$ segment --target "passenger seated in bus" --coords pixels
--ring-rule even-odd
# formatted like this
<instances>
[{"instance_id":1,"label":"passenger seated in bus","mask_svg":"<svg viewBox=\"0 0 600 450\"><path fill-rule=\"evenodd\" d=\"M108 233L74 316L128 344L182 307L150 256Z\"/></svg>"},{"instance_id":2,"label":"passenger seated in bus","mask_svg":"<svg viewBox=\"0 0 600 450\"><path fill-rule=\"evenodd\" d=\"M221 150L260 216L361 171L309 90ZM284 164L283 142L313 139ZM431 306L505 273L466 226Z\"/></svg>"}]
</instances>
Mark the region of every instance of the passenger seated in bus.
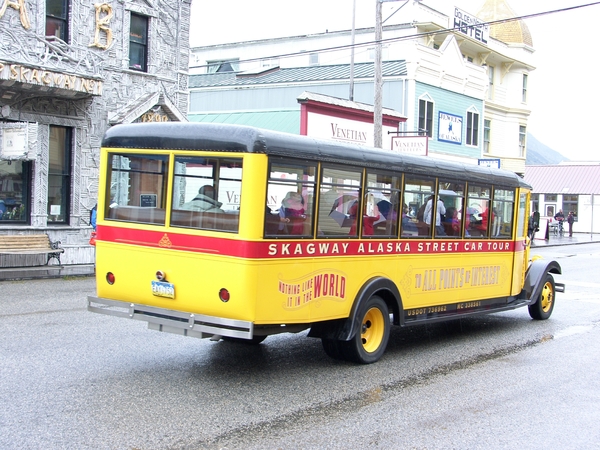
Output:
<instances>
[{"instance_id":1,"label":"passenger seated in bus","mask_svg":"<svg viewBox=\"0 0 600 450\"><path fill-rule=\"evenodd\" d=\"M443 223L444 228L447 235L452 236L460 236L460 221L458 215L458 210L453 206L447 208Z\"/></svg>"},{"instance_id":2,"label":"passenger seated in bus","mask_svg":"<svg viewBox=\"0 0 600 450\"><path fill-rule=\"evenodd\" d=\"M487 231L489 219L489 208L486 208L483 212L479 214L480 220L473 222L472 220L471 224L472 235L474 236L487 237ZM492 212L492 222L494 219L494 215Z\"/></svg>"},{"instance_id":3,"label":"passenger seated in bus","mask_svg":"<svg viewBox=\"0 0 600 450\"><path fill-rule=\"evenodd\" d=\"M417 226L415 222L411 218L408 214L409 210L408 206L404 203L402 213L402 235L413 235L418 232Z\"/></svg>"},{"instance_id":4,"label":"passenger seated in bus","mask_svg":"<svg viewBox=\"0 0 600 450\"><path fill-rule=\"evenodd\" d=\"M429 235L430 226L425 223L424 218L424 213L428 203L432 198L433 200L433 195L430 195L425 201L418 209L416 217L417 221L416 225L418 232L418 236L425 236Z\"/></svg>"},{"instance_id":5,"label":"passenger seated in bus","mask_svg":"<svg viewBox=\"0 0 600 450\"><path fill-rule=\"evenodd\" d=\"M381 199L376 204L377 208L380 214L380 219L374 222L374 234L390 234L396 225L397 219L397 213L394 207L390 201L386 199Z\"/></svg>"},{"instance_id":6,"label":"passenger seated in bus","mask_svg":"<svg viewBox=\"0 0 600 450\"><path fill-rule=\"evenodd\" d=\"M265 235L273 235L277 234L279 227L280 222L279 215L278 211L274 211L266 204L265 215Z\"/></svg>"},{"instance_id":7,"label":"passenger seated in bus","mask_svg":"<svg viewBox=\"0 0 600 450\"><path fill-rule=\"evenodd\" d=\"M380 213L382 217L381 218L382 221L397 222L397 212L390 201L384 199L377 202L376 206Z\"/></svg>"},{"instance_id":8,"label":"passenger seated in bus","mask_svg":"<svg viewBox=\"0 0 600 450\"><path fill-rule=\"evenodd\" d=\"M210 185L205 185L200 188L198 193L195 198L190 201L183 204L180 209L185 210L205 212L223 212L221 208L222 204L216 200L216 193L214 187Z\"/></svg>"},{"instance_id":9,"label":"passenger seated in bus","mask_svg":"<svg viewBox=\"0 0 600 450\"><path fill-rule=\"evenodd\" d=\"M283 200L279 211L280 221L279 229L282 234L297 235L304 235L304 223L306 218L304 204L304 200L301 194L294 191L288 192Z\"/></svg>"},{"instance_id":10,"label":"passenger seated in bus","mask_svg":"<svg viewBox=\"0 0 600 450\"><path fill-rule=\"evenodd\" d=\"M381 216L378 211L376 216L370 216L366 214L363 214L363 225L362 236L368 236L373 235L374 223L381 219ZM356 200L348 210L350 216L353 220L349 233L350 236L357 236L357 222L359 202Z\"/></svg>"},{"instance_id":11,"label":"passenger seated in bus","mask_svg":"<svg viewBox=\"0 0 600 450\"><path fill-rule=\"evenodd\" d=\"M445 231L441 223L441 216L446 214L446 209L441 199L438 199L437 202L436 214L435 225L436 235L446 235ZM430 227L432 223L433 197L431 196L426 204L423 216L425 223Z\"/></svg>"}]
</instances>

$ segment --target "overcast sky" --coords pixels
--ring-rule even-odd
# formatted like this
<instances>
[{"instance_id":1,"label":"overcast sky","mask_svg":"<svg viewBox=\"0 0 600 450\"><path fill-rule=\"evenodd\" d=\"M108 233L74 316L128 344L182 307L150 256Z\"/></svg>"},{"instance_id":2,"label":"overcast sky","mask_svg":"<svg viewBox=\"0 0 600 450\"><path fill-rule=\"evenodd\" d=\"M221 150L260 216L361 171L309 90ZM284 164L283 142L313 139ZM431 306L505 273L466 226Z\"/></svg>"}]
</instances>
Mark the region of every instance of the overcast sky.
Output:
<instances>
[{"instance_id":1,"label":"overcast sky","mask_svg":"<svg viewBox=\"0 0 600 450\"><path fill-rule=\"evenodd\" d=\"M528 100L532 110L527 130L543 143L572 160L600 161L600 143L592 138L596 123L594 114L600 101L600 90L597 85L595 68L597 55L594 44L597 40L596 26L600 26L600 3L578 9L527 19L526 23L531 32L535 50L534 59L535 71L530 74ZM193 0L191 22L191 46L197 46L278 37L352 29L352 0L304 0L297 2L286 0L233 0L215 1ZM512 9L520 16L589 4L598 2L577 0L507 0ZM484 5L484 0L422 0L425 4L450 15L453 5L474 14ZM356 0L356 28L373 26L375 22L375 0ZM387 17L405 1L383 3L383 18Z\"/></svg>"}]
</instances>

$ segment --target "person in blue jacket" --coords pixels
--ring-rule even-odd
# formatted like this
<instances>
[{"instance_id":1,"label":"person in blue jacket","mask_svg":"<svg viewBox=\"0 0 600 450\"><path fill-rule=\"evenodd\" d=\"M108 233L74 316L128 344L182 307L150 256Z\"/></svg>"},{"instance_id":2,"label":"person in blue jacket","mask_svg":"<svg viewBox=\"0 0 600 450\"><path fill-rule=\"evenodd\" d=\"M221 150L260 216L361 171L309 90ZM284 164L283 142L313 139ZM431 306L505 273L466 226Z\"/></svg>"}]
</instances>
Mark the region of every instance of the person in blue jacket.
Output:
<instances>
[{"instance_id":1,"label":"person in blue jacket","mask_svg":"<svg viewBox=\"0 0 600 450\"><path fill-rule=\"evenodd\" d=\"M97 209L97 205L96 203L92 209L91 208L90 215L90 224L95 232L96 230L96 225Z\"/></svg>"}]
</instances>

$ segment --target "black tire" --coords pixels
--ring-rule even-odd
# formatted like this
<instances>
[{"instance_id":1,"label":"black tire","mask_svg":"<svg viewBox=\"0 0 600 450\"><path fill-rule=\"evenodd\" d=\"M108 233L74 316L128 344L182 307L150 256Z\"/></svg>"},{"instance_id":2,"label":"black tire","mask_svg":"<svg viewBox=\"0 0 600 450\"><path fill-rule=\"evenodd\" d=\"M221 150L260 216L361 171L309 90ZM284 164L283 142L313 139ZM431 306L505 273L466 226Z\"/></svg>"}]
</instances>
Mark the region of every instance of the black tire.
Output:
<instances>
[{"instance_id":1,"label":"black tire","mask_svg":"<svg viewBox=\"0 0 600 450\"><path fill-rule=\"evenodd\" d=\"M248 339L229 337L224 337L222 338L224 341L249 345L257 345L263 342L267 337L267 335L258 336L256 335L251 338L252 339Z\"/></svg>"},{"instance_id":2,"label":"black tire","mask_svg":"<svg viewBox=\"0 0 600 450\"><path fill-rule=\"evenodd\" d=\"M385 351L389 340L390 326L389 310L384 300L378 296L371 296L361 307L356 318L361 324L354 337L348 341L339 341L338 344L343 355L346 360L362 364L370 364L379 360Z\"/></svg>"},{"instance_id":3,"label":"black tire","mask_svg":"<svg viewBox=\"0 0 600 450\"><path fill-rule=\"evenodd\" d=\"M551 315L554 307L556 290L555 292L555 284L553 276L547 272L544 279L544 284L539 297L536 302L528 306L530 317L536 320L547 320Z\"/></svg>"}]
</instances>

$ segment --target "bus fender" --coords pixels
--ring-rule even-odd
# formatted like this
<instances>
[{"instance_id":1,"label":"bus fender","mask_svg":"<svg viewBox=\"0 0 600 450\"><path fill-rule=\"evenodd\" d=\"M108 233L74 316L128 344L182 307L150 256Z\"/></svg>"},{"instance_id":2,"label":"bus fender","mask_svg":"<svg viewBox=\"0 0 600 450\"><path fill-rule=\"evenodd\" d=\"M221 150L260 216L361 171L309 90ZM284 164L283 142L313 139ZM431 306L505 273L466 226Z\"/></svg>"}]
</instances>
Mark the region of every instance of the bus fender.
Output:
<instances>
[{"instance_id":1,"label":"bus fender","mask_svg":"<svg viewBox=\"0 0 600 450\"><path fill-rule=\"evenodd\" d=\"M562 274L562 269L558 262L539 259L537 259L532 261L526 273L523 289L519 297L519 298L528 300L533 303L539 298L545 281L545 276L547 273ZM564 285L557 283L556 282L557 292L564 292Z\"/></svg>"},{"instance_id":2,"label":"bus fender","mask_svg":"<svg viewBox=\"0 0 600 450\"><path fill-rule=\"evenodd\" d=\"M353 338L356 333L360 328L360 321L357 317L358 312L362 304L374 295L379 295L387 304L390 311L394 317L394 324L399 324L402 308L402 304L400 294L395 284L389 279L382 277L375 277L370 279L362 286L355 299L348 318L313 324L309 333L309 337L319 337L347 341Z\"/></svg>"}]
</instances>

